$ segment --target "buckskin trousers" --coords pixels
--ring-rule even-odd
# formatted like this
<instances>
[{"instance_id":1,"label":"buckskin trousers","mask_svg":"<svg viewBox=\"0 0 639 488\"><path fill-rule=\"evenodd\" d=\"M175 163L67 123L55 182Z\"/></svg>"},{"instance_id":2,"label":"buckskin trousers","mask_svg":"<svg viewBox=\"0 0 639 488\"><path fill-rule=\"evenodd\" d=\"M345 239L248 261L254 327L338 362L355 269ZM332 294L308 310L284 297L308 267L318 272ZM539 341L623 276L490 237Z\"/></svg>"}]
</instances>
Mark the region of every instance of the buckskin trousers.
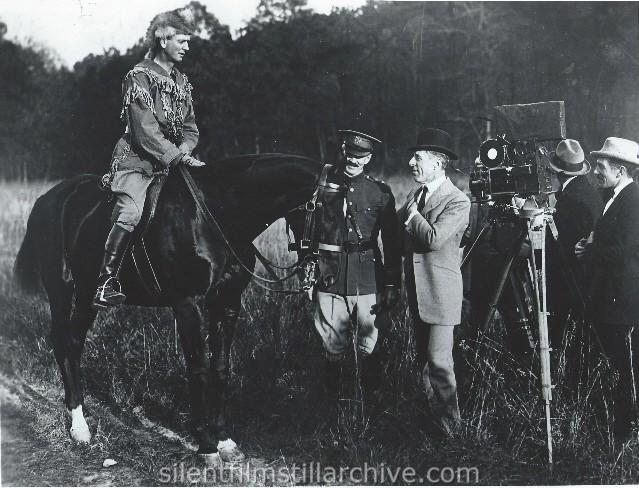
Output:
<instances>
[{"instance_id":1,"label":"buckskin trousers","mask_svg":"<svg viewBox=\"0 0 639 488\"><path fill-rule=\"evenodd\" d=\"M380 300L380 294L374 294L347 296L324 292L318 292L314 319L315 327L322 339L327 356L329 360L336 361L343 359L349 338L351 317L357 324L357 342L359 350L366 354L372 353L378 338L378 331L375 325L375 315L371 315L371 308Z\"/></svg>"},{"instance_id":2,"label":"buckskin trousers","mask_svg":"<svg viewBox=\"0 0 639 488\"><path fill-rule=\"evenodd\" d=\"M130 232L134 231L135 226L140 222L144 206L148 188L153 180L153 176L149 177L135 170L125 170L116 172L111 185L111 190L116 194L117 198L116 206L114 210L114 222Z\"/></svg>"}]
</instances>

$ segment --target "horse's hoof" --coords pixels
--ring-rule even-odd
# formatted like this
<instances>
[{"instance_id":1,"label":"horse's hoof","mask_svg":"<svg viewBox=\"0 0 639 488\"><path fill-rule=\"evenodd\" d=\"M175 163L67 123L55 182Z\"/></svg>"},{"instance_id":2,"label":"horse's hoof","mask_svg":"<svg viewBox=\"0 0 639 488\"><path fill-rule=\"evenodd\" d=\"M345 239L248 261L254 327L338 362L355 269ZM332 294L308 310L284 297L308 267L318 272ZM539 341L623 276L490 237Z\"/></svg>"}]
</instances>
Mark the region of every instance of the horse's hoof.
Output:
<instances>
[{"instance_id":1,"label":"horse's hoof","mask_svg":"<svg viewBox=\"0 0 639 488\"><path fill-rule=\"evenodd\" d=\"M83 414L82 407L81 405L71 410L67 410L67 414L71 417L71 423L70 434L72 439L77 443L84 444L89 444L91 439L90 431Z\"/></svg>"},{"instance_id":2,"label":"horse's hoof","mask_svg":"<svg viewBox=\"0 0 639 488\"><path fill-rule=\"evenodd\" d=\"M222 460L225 462L240 462L244 460L245 456L244 454L233 440L229 438L223 441L219 441L217 447Z\"/></svg>"},{"instance_id":3,"label":"horse's hoof","mask_svg":"<svg viewBox=\"0 0 639 488\"><path fill-rule=\"evenodd\" d=\"M215 469L217 470L222 469L223 463L220 453L216 452L217 453L201 454L197 454L198 458L205 464L207 468Z\"/></svg>"}]
</instances>

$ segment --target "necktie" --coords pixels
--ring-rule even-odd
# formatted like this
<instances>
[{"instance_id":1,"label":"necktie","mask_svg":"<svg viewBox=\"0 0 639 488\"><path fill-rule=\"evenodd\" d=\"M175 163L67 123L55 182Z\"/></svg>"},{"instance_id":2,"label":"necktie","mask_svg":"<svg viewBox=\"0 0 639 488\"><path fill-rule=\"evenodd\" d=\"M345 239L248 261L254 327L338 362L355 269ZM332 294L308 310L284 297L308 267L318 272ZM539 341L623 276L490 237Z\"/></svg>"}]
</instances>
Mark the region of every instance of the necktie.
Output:
<instances>
[{"instance_id":1,"label":"necktie","mask_svg":"<svg viewBox=\"0 0 639 488\"><path fill-rule=\"evenodd\" d=\"M427 186L424 185L417 205L417 211L420 212L422 211L425 205L426 193L427 195L428 190Z\"/></svg>"}]
</instances>

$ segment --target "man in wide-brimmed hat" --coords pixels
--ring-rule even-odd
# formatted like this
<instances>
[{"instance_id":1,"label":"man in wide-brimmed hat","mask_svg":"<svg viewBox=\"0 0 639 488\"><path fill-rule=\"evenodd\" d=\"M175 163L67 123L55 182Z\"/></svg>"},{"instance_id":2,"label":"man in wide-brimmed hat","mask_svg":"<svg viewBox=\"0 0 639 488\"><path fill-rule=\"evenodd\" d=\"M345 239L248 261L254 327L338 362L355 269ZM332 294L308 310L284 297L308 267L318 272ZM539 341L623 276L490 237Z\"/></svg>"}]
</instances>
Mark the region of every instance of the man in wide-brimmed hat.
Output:
<instances>
[{"instance_id":1,"label":"man in wide-brimmed hat","mask_svg":"<svg viewBox=\"0 0 639 488\"><path fill-rule=\"evenodd\" d=\"M592 186L587 176L591 168L578 141L570 139L560 141L550 159L550 167L561 185L555 195L556 199L554 218L564 256L560 258L556 253L548 252L548 291L549 307L552 312L550 323L551 345L558 351L563 338L569 311L573 309L573 317L577 315L579 302L574 300L562 272L561 264L565 264L573 275L583 298L588 291L588 282L582 264L578 262L574 253L574 247L580 239L589 237L603 209L603 204L600 194ZM558 259L565 259L565 263L560 263ZM554 246L550 245L547 249L552 250ZM548 242L553 238L548 234Z\"/></svg>"},{"instance_id":2,"label":"man in wide-brimmed hat","mask_svg":"<svg viewBox=\"0 0 639 488\"><path fill-rule=\"evenodd\" d=\"M594 171L600 187L612 190L612 196L605 204L603 213L589 238L580 240L575 249L578 259L586 259L592 271L592 283L589 302L595 327L606 354L619 373L619 378L613 390L614 406L614 433L617 440L624 440L631 433L633 421L637 420L636 394L639 376L639 189L632 178L639 167L639 146L635 141L609 136L601 150L590 152L597 159Z\"/></svg>"},{"instance_id":3,"label":"man in wide-brimmed hat","mask_svg":"<svg viewBox=\"0 0 639 488\"><path fill-rule=\"evenodd\" d=\"M463 291L462 277L460 269L460 243L469 221L470 200L445 175L449 161L459 159L453 149L452 138L447 132L436 129L425 129L419 133L416 144L408 149L414 153L409 163L414 179L420 186L409 194L406 201L398 212L401 227L400 236L404 257L404 268L408 300L414 328L417 362L435 422L444 434L451 434L459 424L460 416L452 352L454 326L461 322Z\"/></svg>"},{"instance_id":4,"label":"man in wide-brimmed hat","mask_svg":"<svg viewBox=\"0 0 639 488\"><path fill-rule=\"evenodd\" d=\"M119 270L132 232L141 219L148 188L156 176L168 173L170 167L180 163L192 166L201 166L205 164L190 156L198 142L198 131L195 121L191 93L192 87L185 76L176 67L189 49L189 40L194 29L192 14L188 8L161 13L153 19L147 31L146 43L149 50L146 58L135 66L125 77L123 84L123 103L121 116L126 125L125 132L116 144L113 154L110 171L103 178L103 185L117 195L115 220L105 245L105 251L93 304L94 308L101 309L123 303L126 298L121 289L118 279Z\"/></svg>"}]
</instances>

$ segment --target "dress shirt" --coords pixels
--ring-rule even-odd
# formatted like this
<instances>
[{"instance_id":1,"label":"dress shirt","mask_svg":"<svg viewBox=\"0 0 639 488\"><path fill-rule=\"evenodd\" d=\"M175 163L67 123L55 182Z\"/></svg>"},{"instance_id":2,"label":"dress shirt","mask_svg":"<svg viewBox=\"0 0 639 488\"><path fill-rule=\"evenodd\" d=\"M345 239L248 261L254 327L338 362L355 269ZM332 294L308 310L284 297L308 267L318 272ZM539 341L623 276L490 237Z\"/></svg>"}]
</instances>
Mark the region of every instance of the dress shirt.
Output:
<instances>
[{"instance_id":1,"label":"dress shirt","mask_svg":"<svg viewBox=\"0 0 639 488\"><path fill-rule=\"evenodd\" d=\"M627 186L632 183L634 182L631 178L630 180L614 188L613 192L613 196L608 200L604 208L602 215L604 215L615 199L622 190Z\"/></svg>"},{"instance_id":2,"label":"dress shirt","mask_svg":"<svg viewBox=\"0 0 639 488\"><path fill-rule=\"evenodd\" d=\"M427 192L425 198L425 202L427 202L434 192L446 181L447 177L444 175L422 186L422 187L415 195L415 201L418 201L421 196L421 192L425 191L424 187L427 187ZM410 214L404 224L407 225L410 221L415 215L420 213L415 209Z\"/></svg>"}]
</instances>

